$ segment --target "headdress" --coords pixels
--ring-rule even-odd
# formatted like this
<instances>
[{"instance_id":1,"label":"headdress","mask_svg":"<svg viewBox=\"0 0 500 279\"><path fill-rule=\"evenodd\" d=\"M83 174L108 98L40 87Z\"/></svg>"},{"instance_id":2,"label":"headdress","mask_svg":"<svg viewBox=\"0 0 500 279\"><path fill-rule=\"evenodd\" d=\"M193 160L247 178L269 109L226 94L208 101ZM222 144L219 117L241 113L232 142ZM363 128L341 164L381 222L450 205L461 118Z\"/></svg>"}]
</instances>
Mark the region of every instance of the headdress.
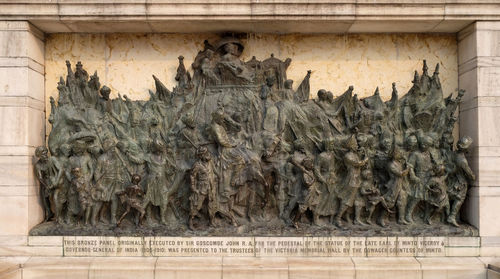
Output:
<instances>
[{"instance_id":1,"label":"headdress","mask_svg":"<svg viewBox=\"0 0 500 279\"><path fill-rule=\"evenodd\" d=\"M465 149L469 148L473 141L471 137L467 136L463 136L465 137L460 138L458 142L457 143L457 147L460 149Z\"/></svg>"}]
</instances>

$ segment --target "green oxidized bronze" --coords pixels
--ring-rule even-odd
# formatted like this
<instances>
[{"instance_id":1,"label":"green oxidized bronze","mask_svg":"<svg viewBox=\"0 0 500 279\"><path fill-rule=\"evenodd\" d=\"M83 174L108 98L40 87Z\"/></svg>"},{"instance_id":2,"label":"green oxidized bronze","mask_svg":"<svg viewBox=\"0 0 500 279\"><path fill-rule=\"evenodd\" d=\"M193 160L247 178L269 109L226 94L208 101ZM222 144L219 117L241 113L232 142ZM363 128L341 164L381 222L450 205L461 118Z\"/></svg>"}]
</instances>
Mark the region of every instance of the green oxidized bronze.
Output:
<instances>
[{"instance_id":1,"label":"green oxidized bronze","mask_svg":"<svg viewBox=\"0 0 500 279\"><path fill-rule=\"evenodd\" d=\"M452 131L456 121L455 112L464 92L460 90L456 98L444 98L439 78L439 63L432 77L428 75L425 60L422 76L415 72L413 87L400 99L394 83L391 100L383 102L377 89L372 97L358 99L352 86L337 98L329 91L319 90L317 99L309 99L310 70L295 91L285 73L292 59L281 60L274 57L259 62L255 57L245 63L239 58L244 47L236 38L226 37L213 46L207 42L192 64L193 76L187 71L181 55L175 79L179 84L170 92L155 75L156 92L150 91L150 100L134 102L126 96L110 99L110 87L100 85L97 73L90 77L79 61L74 71L67 61L68 76L58 83L59 97L57 102L51 98L50 131L47 147L36 148L36 173L40 184L45 220L30 232L35 235L290 235L474 235L478 230L461 222L459 211L466 197L468 186L475 178L464 156L472 140L463 136L454 149Z\"/></svg>"}]
</instances>

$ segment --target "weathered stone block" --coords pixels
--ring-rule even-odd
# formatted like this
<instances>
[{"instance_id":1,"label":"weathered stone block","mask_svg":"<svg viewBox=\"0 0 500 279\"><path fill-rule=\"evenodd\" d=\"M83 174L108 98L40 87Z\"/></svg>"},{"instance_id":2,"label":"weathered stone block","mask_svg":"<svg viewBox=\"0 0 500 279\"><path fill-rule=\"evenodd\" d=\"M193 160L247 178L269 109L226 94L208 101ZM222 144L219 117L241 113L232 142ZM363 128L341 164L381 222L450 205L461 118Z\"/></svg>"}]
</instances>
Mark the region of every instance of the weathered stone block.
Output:
<instances>
[{"instance_id":1,"label":"weathered stone block","mask_svg":"<svg viewBox=\"0 0 500 279\"><path fill-rule=\"evenodd\" d=\"M102 258L92 261L89 268L89 278L96 279L119 278L151 279L154 279L155 264L158 258L121 258L118 260L112 257L108 258Z\"/></svg>"},{"instance_id":2,"label":"weathered stone block","mask_svg":"<svg viewBox=\"0 0 500 279\"><path fill-rule=\"evenodd\" d=\"M247 279L251 278L255 279L259 278L268 279L283 279L288 278L288 266L286 258L247 258L236 258L228 257L223 259L222 278L230 279L234 278L243 279Z\"/></svg>"},{"instance_id":3,"label":"weathered stone block","mask_svg":"<svg viewBox=\"0 0 500 279\"><path fill-rule=\"evenodd\" d=\"M155 279L165 278L180 279L193 279L198 278L215 279L222 278L222 257L209 257L211 258L203 257L198 258L196 257L171 257L167 258L159 258L155 266Z\"/></svg>"},{"instance_id":4,"label":"weathered stone block","mask_svg":"<svg viewBox=\"0 0 500 279\"><path fill-rule=\"evenodd\" d=\"M63 279L67 278L82 279L89 279L89 270L91 262L95 260L92 258L73 258L37 257L33 257L23 265L23 279L30 278L31 279L40 278L50 278Z\"/></svg>"},{"instance_id":5,"label":"weathered stone block","mask_svg":"<svg viewBox=\"0 0 500 279\"><path fill-rule=\"evenodd\" d=\"M450 278L461 278L482 279L486 279L485 265L475 257L449 258L440 257L438 258L416 258L421 265L423 278L427 279Z\"/></svg>"},{"instance_id":6,"label":"weathered stone block","mask_svg":"<svg viewBox=\"0 0 500 279\"><path fill-rule=\"evenodd\" d=\"M0 41L6 42L0 45L0 57L28 57L38 63L44 66L44 42L38 37L31 33L29 27L22 31L14 31L0 31Z\"/></svg>"},{"instance_id":7,"label":"weathered stone block","mask_svg":"<svg viewBox=\"0 0 500 279\"><path fill-rule=\"evenodd\" d=\"M288 278L291 279L314 278L321 279L350 279L355 278L355 272L354 265L351 259L347 257L325 258L313 258L309 257L305 258L297 257L299 258L288 258L288 267L289 271Z\"/></svg>"},{"instance_id":8,"label":"weathered stone block","mask_svg":"<svg viewBox=\"0 0 500 279\"><path fill-rule=\"evenodd\" d=\"M3 132L0 136L0 145L23 145L38 146L44 144L45 140L43 136L45 132L44 112L27 107L0 107L0 118L3 120L0 124L0 128Z\"/></svg>"},{"instance_id":9,"label":"weathered stone block","mask_svg":"<svg viewBox=\"0 0 500 279\"><path fill-rule=\"evenodd\" d=\"M0 185L5 186L31 186L38 185L36 181L34 168L33 164L34 160L31 156L0 156L0 176L4 177L0 181Z\"/></svg>"},{"instance_id":10,"label":"weathered stone block","mask_svg":"<svg viewBox=\"0 0 500 279\"><path fill-rule=\"evenodd\" d=\"M352 258L356 271L356 279L360 278L375 279L398 278L421 278L422 274L419 262L414 258L403 258L381 257L375 258Z\"/></svg>"}]
</instances>

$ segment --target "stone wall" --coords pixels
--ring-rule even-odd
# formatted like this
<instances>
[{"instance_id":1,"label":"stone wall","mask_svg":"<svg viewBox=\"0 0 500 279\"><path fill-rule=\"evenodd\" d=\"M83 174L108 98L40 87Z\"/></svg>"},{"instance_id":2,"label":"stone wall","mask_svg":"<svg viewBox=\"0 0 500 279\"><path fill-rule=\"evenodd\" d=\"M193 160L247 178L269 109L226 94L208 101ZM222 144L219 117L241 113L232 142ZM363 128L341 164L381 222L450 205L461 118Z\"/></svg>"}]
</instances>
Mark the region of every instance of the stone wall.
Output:
<instances>
[{"instance_id":1,"label":"stone wall","mask_svg":"<svg viewBox=\"0 0 500 279\"><path fill-rule=\"evenodd\" d=\"M0 21L0 151L0 254L7 253L9 245L27 245L27 232L44 218L39 203L39 187L34 175L33 164L33 155L35 147L44 143L44 100L44 34L27 22L7 21Z\"/></svg>"},{"instance_id":2,"label":"stone wall","mask_svg":"<svg viewBox=\"0 0 500 279\"><path fill-rule=\"evenodd\" d=\"M270 278L291 278L309 276L328 278L446 278L496 278L492 271L486 276L485 264L497 261L500 254L499 207L499 145L499 70L500 6L492 0L450 1L446 0L358 1L256 1L252 0L195 2L189 1L150 1L138 0L116 1L54 1L24 0L1 2L0 10L0 141L0 277L15 278L68 277L75 278L98 278L128 275L132 278L188 277L219 278L252 278L257 274ZM292 56L291 78L300 79L309 67L313 70L313 92L322 85L319 74L335 77L342 70L351 70L334 83L324 78L336 95L352 82L358 93L370 92L379 84L385 97L392 80L398 82L401 94L410 83L412 70L420 68L419 59L427 58L430 66L442 58L441 77L446 92L452 92L458 85L468 91L461 109L460 133L473 136L475 143L470 156L472 167L478 177L466 206L470 213L466 218L480 229L479 257L468 248L464 251L462 243L457 246L457 257L407 258L255 258L101 258L62 258L62 238L44 237L38 240L27 236L29 228L41 220L41 210L38 203L38 186L33 177L32 163L34 147L42 143L45 127L43 120L48 96L54 94L58 75L65 73L64 59L82 60L87 67L99 70L101 81L134 98L143 98L152 84L151 74L155 73L171 87L177 55L185 55L188 64L206 36L202 34L190 35L89 35L75 32L177 32L181 29L185 32L219 32L224 30L262 32L348 33L355 32L448 32L452 35L301 35L267 36L266 48L280 57ZM301 58L306 51L297 51L297 46L319 45L329 50L343 49L345 53L357 53L357 59L341 54L313 59ZM162 38L164 49L155 50L156 45L146 43L154 36L178 38L175 45ZM141 46L127 53L150 63L131 66L125 50L136 44ZM249 43L244 56L265 58L270 53L254 53ZM318 67L321 61L337 61L340 66ZM81 52L92 42L98 53ZM159 72L144 70L144 65L155 65ZM392 66L382 70L381 61L390 61ZM128 77L113 78L125 72L136 71ZM152 54L163 59L164 63L155 63ZM396 77L396 71L402 79L385 79L383 75ZM55 32L74 32L70 34L46 35ZM456 33L458 36L458 73ZM317 38L313 43L303 38ZM47 90L43 90L45 73ZM56 39L65 42L55 46ZM360 79L370 82L361 85ZM368 46L367 41L378 43Z\"/></svg>"}]
</instances>

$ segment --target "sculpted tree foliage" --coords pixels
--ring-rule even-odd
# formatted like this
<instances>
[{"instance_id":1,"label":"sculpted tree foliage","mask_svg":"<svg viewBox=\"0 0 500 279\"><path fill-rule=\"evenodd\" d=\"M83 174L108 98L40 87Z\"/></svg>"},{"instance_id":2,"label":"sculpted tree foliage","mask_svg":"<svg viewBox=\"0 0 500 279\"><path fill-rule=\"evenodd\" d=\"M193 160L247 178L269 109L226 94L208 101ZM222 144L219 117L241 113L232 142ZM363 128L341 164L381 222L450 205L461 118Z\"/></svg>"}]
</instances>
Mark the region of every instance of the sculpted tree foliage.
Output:
<instances>
[{"instance_id":1,"label":"sculpted tree foliage","mask_svg":"<svg viewBox=\"0 0 500 279\"><path fill-rule=\"evenodd\" d=\"M255 58L244 62L240 57L245 46L235 37L224 37L213 45L206 41L191 66L192 74L186 67L184 57L180 56L175 79L179 85L170 90L154 75L155 89L148 100L133 100L100 84L97 72L90 76L79 61L74 70L68 60L66 77L58 82L59 99L52 99L49 120L52 126L46 147L37 147L35 154L38 160L35 165L45 217L44 222L32 230L32 234L209 235L249 234L300 235L304 233L377 235L398 234L416 235L436 231L442 233L466 234L470 227L460 220L460 209L465 200L468 187L475 178L464 156L473 141L468 137L461 138L454 149L452 131L456 120L455 111L464 93L444 98L439 77L439 63L431 77L424 59L423 75L415 71L412 88L401 98L394 83L390 101L382 100L378 87L371 97L358 98L352 86L338 96L324 89L319 90L316 99L310 99L310 70L295 90L286 72L292 59L281 60L272 55L261 62Z\"/></svg>"}]
</instances>

